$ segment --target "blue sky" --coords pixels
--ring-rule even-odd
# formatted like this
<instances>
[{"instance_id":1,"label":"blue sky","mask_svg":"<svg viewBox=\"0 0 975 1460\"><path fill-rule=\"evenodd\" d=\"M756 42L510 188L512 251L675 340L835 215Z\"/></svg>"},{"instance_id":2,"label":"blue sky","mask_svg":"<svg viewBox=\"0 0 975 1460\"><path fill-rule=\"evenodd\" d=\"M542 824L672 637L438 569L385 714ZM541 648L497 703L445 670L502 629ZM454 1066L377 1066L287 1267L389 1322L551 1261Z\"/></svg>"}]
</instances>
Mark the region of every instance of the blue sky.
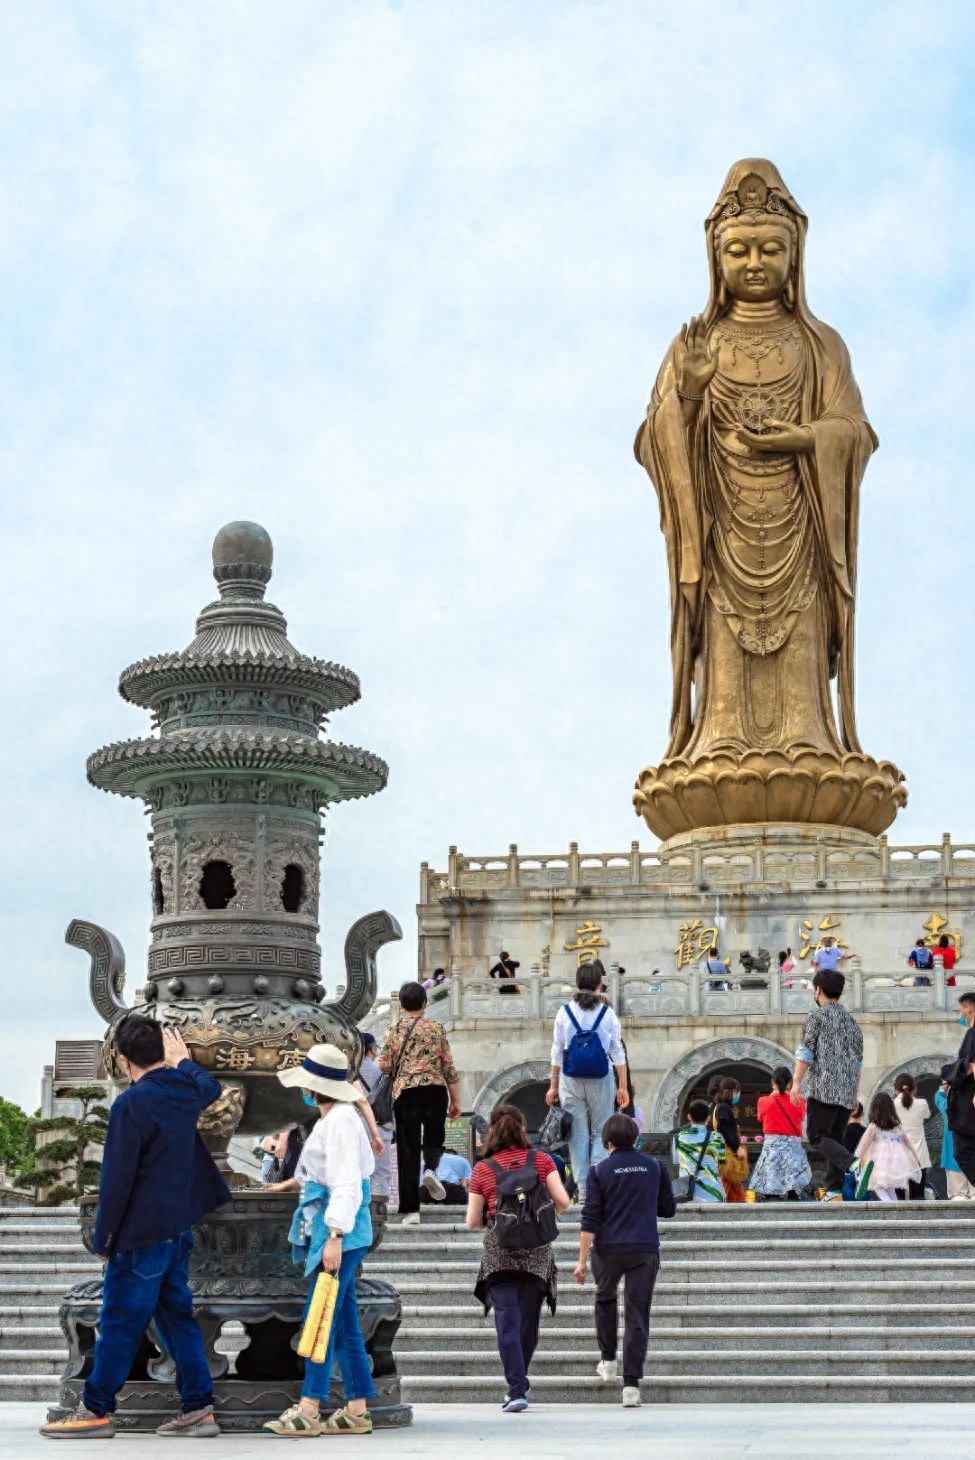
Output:
<instances>
[{"instance_id":1,"label":"blue sky","mask_svg":"<svg viewBox=\"0 0 975 1460\"><path fill-rule=\"evenodd\" d=\"M629 808L634 775L663 750L670 693L664 556L650 484L631 458L631 441L666 343L707 297L702 221L732 160L771 155L809 216L808 289L812 309L845 335L881 447L865 478L860 564L859 717L864 748L905 768L912 799L892 832L901 841L975 837L969 742L975 698L966 678L973 611L972 198L971 6L943 2L919 23L916 4L624 3L227 3L91 5L9 0L0 63L0 460L6 589L2 928L6 1049L0 1092L32 1107L56 1038L97 1034L83 958L61 941L73 915L106 923L125 943L132 987L141 982L150 904L141 807L87 786L84 757L98 746L145 732L145 717L116 698L117 672L131 660L184 645L211 590L209 547L216 528L237 516L260 520L276 542L273 591L299 648L351 665L363 678L363 702L334 719L334 735L382 754L392 766L387 792L331 814L322 901L328 984L338 981L345 928L364 911L386 905L409 930L403 946L382 956L388 983L410 972L419 861L443 867L449 842L471 852L621 849L649 837Z\"/></svg>"}]
</instances>

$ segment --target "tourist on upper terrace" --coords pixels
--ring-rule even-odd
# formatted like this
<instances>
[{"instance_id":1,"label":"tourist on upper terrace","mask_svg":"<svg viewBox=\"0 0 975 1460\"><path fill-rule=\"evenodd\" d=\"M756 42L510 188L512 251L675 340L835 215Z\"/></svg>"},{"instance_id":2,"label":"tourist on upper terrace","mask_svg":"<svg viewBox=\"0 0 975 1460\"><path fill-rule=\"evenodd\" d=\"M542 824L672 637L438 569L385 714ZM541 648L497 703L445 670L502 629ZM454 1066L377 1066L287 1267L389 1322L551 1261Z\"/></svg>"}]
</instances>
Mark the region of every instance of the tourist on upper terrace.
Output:
<instances>
[{"instance_id":1,"label":"tourist on upper terrace","mask_svg":"<svg viewBox=\"0 0 975 1460\"><path fill-rule=\"evenodd\" d=\"M812 1183L812 1173L804 1150L802 1137L805 1103L801 1098L797 1106L788 1098L792 1083L792 1075L788 1068L779 1066L772 1072L771 1092L758 1098L757 1113L763 1131L763 1142L760 1155L750 1182L750 1189L762 1200L796 1199Z\"/></svg>"},{"instance_id":2,"label":"tourist on upper terrace","mask_svg":"<svg viewBox=\"0 0 975 1460\"><path fill-rule=\"evenodd\" d=\"M520 1251L506 1249L496 1223L499 1183L506 1173L523 1170L532 1162L543 1200L546 1192L557 1212L565 1211L570 1200L550 1155L530 1148L524 1114L511 1104L494 1108L482 1155L471 1176L466 1223L469 1230L484 1230L484 1249L474 1293L484 1306L485 1315L493 1309L499 1354L508 1387L501 1408L508 1414L528 1409L528 1370L537 1345L542 1302L547 1301L553 1315L556 1307L556 1268L551 1241Z\"/></svg>"},{"instance_id":3,"label":"tourist on upper terrace","mask_svg":"<svg viewBox=\"0 0 975 1460\"><path fill-rule=\"evenodd\" d=\"M445 1119L456 1119L460 1114L458 1075L443 1026L425 1017L427 994L421 984L412 980L401 987L399 995L400 1017L387 1030L378 1060L380 1070L392 1078L399 1192L399 1211L405 1226L420 1223L420 1171L423 1166L422 1184L433 1199L442 1202L447 1194L435 1173L445 1150Z\"/></svg>"},{"instance_id":4,"label":"tourist on upper terrace","mask_svg":"<svg viewBox=\"0 0 975 1460\"><path fill-rule=\"evenodd\" d=\"M195 1321L188 1275L194 1225L232 1196L198 1133L198 1118L222 1095L219 1082L191 1060L180 1033L132 1012L115 1027L115 1040L122 1067L131 1083L112 1105L102 1163L93 1250L105 1263L101 1311L92 1367L75 1410L64 1419L43 1425L41 1434L54 1438L110 1438L116 1433L112 1419L118 1392L128 1380L147 1329L153 1321L175 1367L175 1381L182 1403L181 1413L156 1431L166 1436L209 1437L221 1433L213 1415L212 1381L202 1337Z\"/></svg>"},{"instance_id":5,"label":"tourist on upper terrace","mask_svg":"<svg viewBox=\"0 0 975 1460\"><path fill-rule=\"evenodd\" d=\"M741 1137L737 1119L737 1108L740 1102L741 1092L740 1082L734 1077L724 1076L713 1093L710 1117L712 1128L722 1136L725 1152L721 1167L721 1174L727 1202L742 1203L746 1200L744 1182L748 1177L748 1161L747 1150Z\"/></svg>"},{"instance_id":6,"label":"tourist on upper terrace","mask_svg":"<svg viewBox=\"0 0 975 1460\"><path fill-rule=\"evenodd\" d=\"M680 1175L690 1178L693 1183L692 1200L699 1202L725 1202L725 1192L720 1173L720 1163L726 1153L723 1138L711 1127L709 1106L706 1100L698 1099L690 1103L687 1113L687 1124L678 1131L673 1140L673 1158Z\"/></svg>"},{"instance_id":7,"label":"tourist on upper terrace","mask_svg":"<svg viewBox=\"0 0 975 1460\"><path fill-rule=\"evenodd\" d=\"M719 956L717 946L712 946L702 963L705 985L705 989L710 992L727 991L730 986L728 979L728 970L726 964Z\"/></svg>"},{"instance_id":8,"label":"tourist on upper terrace","mask_svg":"<svg viewBox=\"0 0 975 1460\"><path fill-rule=\"evenodd\" d=\"M888 1093L881 1092L874 1096L870 1107L868 1127L857 1149L856 1155L861 1167L861 1176L857 1191L858 1197L865 1186L882 1201L896 1201L898 1189L906 1189L921 1177L920 1158L914 1143L901 1125L894 1102Z\"/></svg>"},{"instance_id":9,"label":"tourist on upper terrace","mask_svg":"<svg viewBox=\"0 0 975 1460\"><path fill-rule=\"evenodd\" d=\"M914 986L930 986L933 969L933 954L923 938L919 938L907 958L908 966L915 969Z\"/></svg>"},{"instance_id":10,"label":"tourist on upper terrace","mask_svg":"<svg viewBox=\"0 0 975 1460\"><path fill-rule=\"evenodd\" d=\"M550 1106L559 1104L571 1118L569 1157L580 1200L584 1200L589 1167L606 1156L601 1137L602 1127L618 1105L622 1109L628 1104L627 1069L619 1020L602 995L605 973L602 962L594 960L576 969L577 992L572 1000L560 1009L555 1019L551 1057L551 1079L545 1102Z\"/></svg>"},{"instance_id":11,"label":"tourist on upper terrace","mask_svg":"<svg viewBox=\"0 0 975 1460\"><path fill-rule=\"evenodd\" d=\"M806 1018L797 1055L790 1098L796 1108L806 1096L806 1124L808 1141L827 1159L827 1195L838 1193L851 1160L842 1142L852 1107L856 1101L863 1055L863 1035L857 1023L839 1001L845 986L845 976L835 968L818 970L813 980L814 997L817 1008Z\"/></svg>"},{"instance_id":12,"label":"tourist on upper terrace","mask_svg":"<svg viewBox=\"0 0 975 1460\"><path fill-rule=\"evenodd\" d=\"M934 1096L935 1104L942 1118L943 1130L940 1164L946 1175L946 1184L948 1199L975 1199L975 1187L960 1169L954 1153L954 1138L948 1122L948 1101L954 1065L945 1065L941 1071L941 1083Z\"/></svg>"},{"instance_id":13,"label":"tourist on upper terrace","mask_svg":"<svg viewBox=\"0 0 975 1460\"><path fill-rule=\"evenodd\" d=\"M601 1134L609 1156L591 1169L582 1219L578 1262L573 1275L577 1284L584 1284L591 1249L593 1277L596 1283L595 1322L600 1354L597 1375L605 1383L618 1382L618 1290L621 1279L624 1285L623 1385L622 1400L624 1408L640 1405L640 1388L648 1342L651 1302L660 1264L660 1246L657 1219L674 1217L676 1209L670 1174L662 1162L635 1149L638 1133L637 1124L623 1113L609 1117Z\"/></svg>"},{"instance_id":14,"label":"tourist on upper terrace","mask_svg":"<svg viewBox=\"0 0 975 1460\"><path fill-rule=\"evenodd\" d=\"M937 947L931 951L942 959L946 977L945 982L947 987L955 987L957 981L954 971L957 959L957 950L946 933L939 936Z\"/></svg>"},{"instance_id":15,"label":"tourist on upper terrace","mask_svg":"<svg viewBox=\"0 0 975 1460\"><path fill-rule=\"evenodd\" d=\"M924 1196L924 1172L932 1165L925 1132L925 1122L931 1119L932 1111L927 1101L917 1097L917 1082L911 1074L902 1071L896 1078L894 1084L895 1093L893 1102L901 1125L916 1151L921 1168L921 1176L910 1182L907 1195L913 1200L921 1200Z\"/></svg>"},{"instance_id":16,"label":"tourist on upper terrace","mask_svg":"<svg viewBox=\"0 0 975 1460\"><path fill-rule=\"evenodd\" d=\"M509 995L520 993L520 990L514 982L520 963L512 959L507 951L502 951L498 962L489 969L489 977L502 981L498 992Z\"/></svg>"},{"instance_id":17,"label":"tourist on upper terrace","mask_svg":"<svg viewBox=\"0 0 975 1460\"><path fill-rule=\"evenodd\" d=\"M812 956L812 967L817 972L836 971L840 962L848 960L851 956L849 952L841 949L831 935L824 935L820 945L814 952Z\"/></svg>"},{"instance_id":18,"label":"tourist on upper terrace","mask_svg":"<svg viewBox=\"0 0 975 1460\"><path fill-rule=\"evenodd\" d=\"M966 1027L957 1062L951 1069L947 1102L948 1120L953 1140L953 1154L960 1170L971 1184L975 1185L975 991L967 991L960 996L958 1021Z\"/></svg>"},{"instance_id":19,"label":"tourist on upper terrace","mask_svg":"<svg viewBox=\"0 0 975 1460\"><path fill-rule=\"evenodd\" d=\"M285 1189L299 1189L300 1195L289 1236L295 1260L310 1281L306 1317L321 1270L336 1275L338 1282L331 1328L323 1361L306 1360L300 1400L262 1429L281 1438L371 1434L373 1425L366 1406L376 1393L360 1323L355 1281L373 1239L370 1180L376 1163L366 1125L356 1108L363 1096L360 1088L349 1080L347 1056L332 1044L313 1045L300 1065L277 1074L282 1085L302 1091L306 1103L317 1110L317 1118L302 1151L295 1178ZM338 1361L345 1397L345 1405L322 1422L319 1406L329 1401L334 1361Z\"/></svg>"}]
</instances>

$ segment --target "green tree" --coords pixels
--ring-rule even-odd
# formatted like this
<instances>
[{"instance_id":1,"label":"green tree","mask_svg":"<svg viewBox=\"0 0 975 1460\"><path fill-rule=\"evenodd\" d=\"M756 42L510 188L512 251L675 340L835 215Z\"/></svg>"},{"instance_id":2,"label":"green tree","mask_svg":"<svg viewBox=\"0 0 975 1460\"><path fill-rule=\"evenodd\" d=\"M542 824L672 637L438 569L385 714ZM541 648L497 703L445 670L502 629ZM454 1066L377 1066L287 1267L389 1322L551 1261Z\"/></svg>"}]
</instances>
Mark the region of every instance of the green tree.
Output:
<instances>
[{"instance_id":1,"label":"green tree","mask_svg":"<svg viewBox=\"0 0 975 1460\"><path fill-rule=\"evenodd\" d=\"M0 1166L5 1167L12 1178L33 1168L33 1142L29 1127L29 1117L19 1106L0 1097Z\"/></svg>"},{"instance_id":2,"label":"green tree","mask_svg":"<svg viewBox=\"0 0 975 1460\"><path fill-rule=\"evenodd\" d=\"M100 1085L63 1087L58 1092L58 1098L76 1100L82 1108L80 1117L58 1116L47 1119L34 1119L29 1122L29 1130L35 1141L35 1158L38 1169L27 1171L17 1180L17 1185L42 1190L39 1205L54 1206L76 1201L85 1193L97 1189L101 1162L86 1159L87 1147L105 1144L109 1110L103 1103L104 1091ZM36 1137L56 1133L55 1139L40 1144Z\"/></svg>"}]
</instances>

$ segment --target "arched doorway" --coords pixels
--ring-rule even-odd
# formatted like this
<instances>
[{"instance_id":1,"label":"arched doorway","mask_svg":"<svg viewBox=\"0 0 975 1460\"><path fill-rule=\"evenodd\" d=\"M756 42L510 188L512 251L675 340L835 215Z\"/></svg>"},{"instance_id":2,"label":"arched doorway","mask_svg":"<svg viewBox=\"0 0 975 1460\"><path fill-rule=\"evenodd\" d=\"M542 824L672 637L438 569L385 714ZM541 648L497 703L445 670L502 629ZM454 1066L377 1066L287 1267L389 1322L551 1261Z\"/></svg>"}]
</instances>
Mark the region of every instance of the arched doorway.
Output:
<instances>
[{"instance_id":1,"label":"arched doorway","mask_svg":"<svg viewBox=\"0 0 975 1460\"><path fill-rule=\"evenodd\" d=\"M741 1098L736 1113L739 1128L744 1136L750 1137L762 1134L757 1114L757 1101L760 1096L770 1092L770 1070L757 1064L745 1062L732 1062L714 1067L703 1073L696 1083L684 1093L679 1112L679 1120L692 1100L707 1098L707 1089L712 1077L718 1075L737 1079L741 1086Z\"/></svg>"},{"instance_id":2,"label":"arched doorway","mask_svg":"<svg viewBox=\"0 0 975 1460\"><path fill-rule=\"evenodd\" d=\"M545 1114L544 1095L549 1083L550 1067L547 1061L534 1060L520 1063L498 1071L479 1090L473 1102L473 1113L487 1122L494 1107L500 1103L513 1103L524 1113L530 1134L536 1133Z\"/></svg>"},{"instance_id":3,"label":"arched doorway","mask_svg":"<svg viewBox=\"0 0 975 1460\"><path fill-rule=\"evenodd\" d=\"M545 1096L549 1086L548 1081L534 1081L515 1088L507 1098L509 1103L517 1107L524 1114L530 1137L534 1136L541 1127L548 1109L545 1102Z\"/></svg>"},{"instance_id":4,"label":"arched doorway","mask_svg":"<svg viewBox=\"0 0 975 1460\"><path fill-rule=\"evenodd\" d=\"M794 1057L789 1051L769 1040L751 1037L728 1037L707 1042L688 1052L665 1074L652 1105L650 1129L654 1132L672 1132L681 1124L690 1098L699 1091L703 1095L711 1076L717 1073L727 1073L741 1080L743 1090L742 1107L747 1106L744 1094L747 1085L750 1095L747 1105L751 1107L751 1116L746 1120L746 1110L741 1110L746 1134L756 1129L754 1109L758 1094L767 1091L771 1072L778 1065L791 1065Z\"/></svg>"}]
</instances>

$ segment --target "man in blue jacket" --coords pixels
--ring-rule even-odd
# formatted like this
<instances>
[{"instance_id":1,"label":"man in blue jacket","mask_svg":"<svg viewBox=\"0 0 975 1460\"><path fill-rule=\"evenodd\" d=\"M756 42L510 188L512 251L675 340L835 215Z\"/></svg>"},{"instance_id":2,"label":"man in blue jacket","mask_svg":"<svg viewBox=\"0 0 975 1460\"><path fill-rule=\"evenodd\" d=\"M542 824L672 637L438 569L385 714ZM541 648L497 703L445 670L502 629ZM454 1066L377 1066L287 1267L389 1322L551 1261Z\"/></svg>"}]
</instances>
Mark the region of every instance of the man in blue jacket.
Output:
<instances>
[{"instance_id":1,"label":"man in blue jacket","mask_svg":"<svg viewBox=\"0 0 975 1460\"><path fill-rule=\"evenodd\" d=\"M193 1316L188 1274L193 1225L231 1196L196 1128L201 1113L221 1096L219 1082L190 1060L180 1033L134 1013L119 1024L115 1036L121 1063L131 1083L112 1105L104 1152L93 1246L105 1263L102 1307L92 1373L85 1383L81 1402L68 1418L42 1426L41 1433L51 1438L108 1438L116 1434L112 1418L117 1394L128 1378L145 1331L153 1319L166 1350L175 1363L183 1410L157 1432L169 1436L206 1437L220 1433L213 1415L212 1384L201 1334Z\"/></svg>"},{"instance_id":2,"label":"man in blue jacket","mask_svg":"<svg viewBox=\"0 0 975 1460\"><path fill-rule=\"evenodd\" d=\"M581 1224L579 1259L573 1274L576 1282L584 1285L590 1250L596 1286L595 1323L601 1358L596 1373L606 1384L618 1380L617 1351L618 1314L617 1296L620 1279L624 1281L623 1406L632 1408L640 1404L640 1386L648 1343L650 1309L659 1266L658 1217L671 1218L676 1210L670 1172L660 1161L635 1150L639 1130L633 1119L619 1113L606 1120L601 1137L610 1155L590 1170Z\"/></svg>"}]
</instances>

